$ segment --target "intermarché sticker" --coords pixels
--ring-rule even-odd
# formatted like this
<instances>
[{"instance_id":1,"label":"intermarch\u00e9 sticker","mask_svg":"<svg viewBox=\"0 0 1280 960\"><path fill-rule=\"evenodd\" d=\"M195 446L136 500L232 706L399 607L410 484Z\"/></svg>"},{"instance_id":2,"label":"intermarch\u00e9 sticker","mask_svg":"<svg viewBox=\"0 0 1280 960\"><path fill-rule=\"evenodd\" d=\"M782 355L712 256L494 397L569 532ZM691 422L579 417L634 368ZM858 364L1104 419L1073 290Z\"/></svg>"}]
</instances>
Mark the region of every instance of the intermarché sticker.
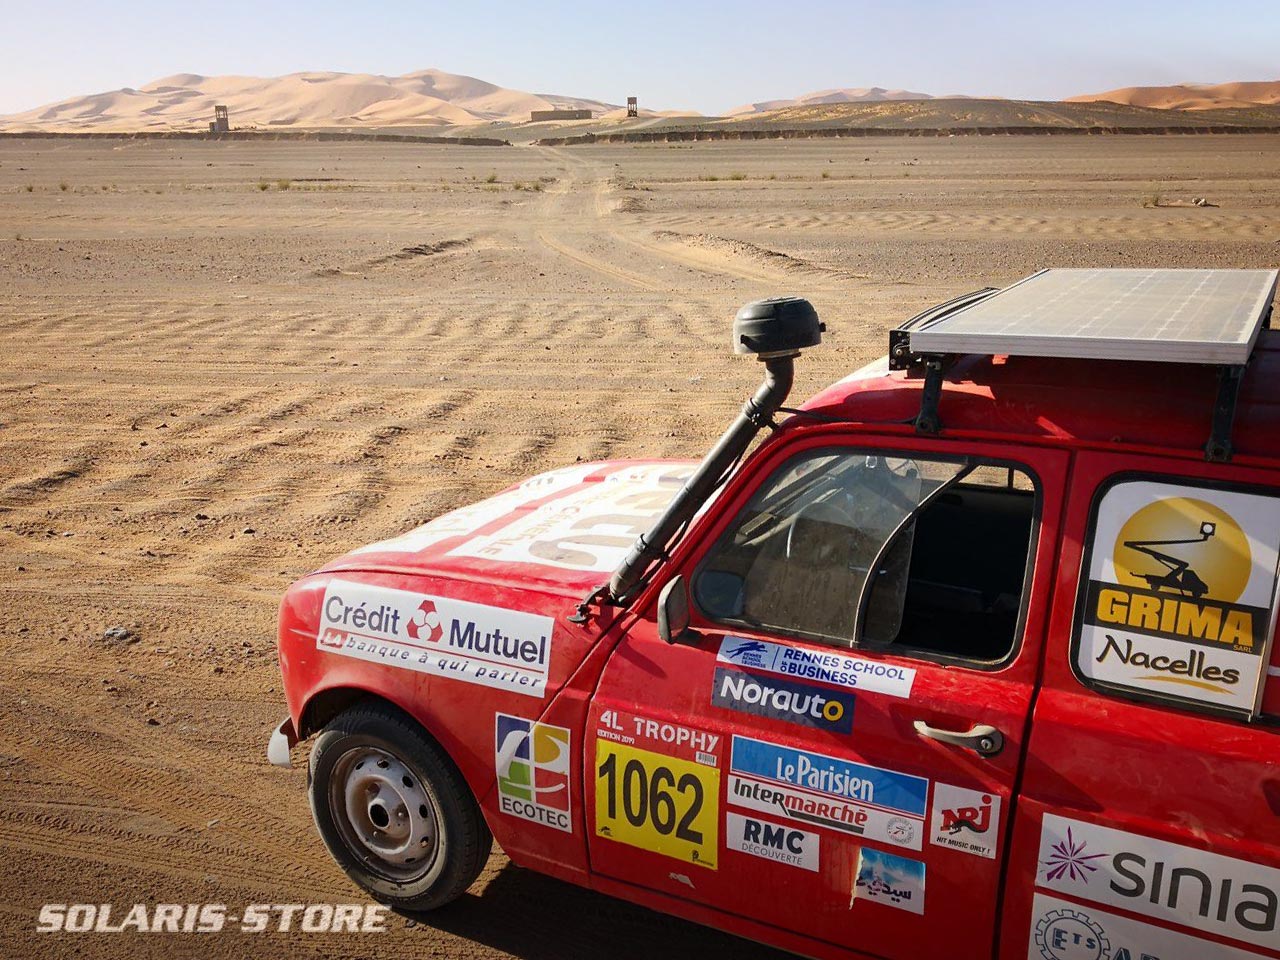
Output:
<instances>
[{"instance_id":1,"label":"intermarch\u00e9 sticker","mask_svg":"<svg viewBox=\"0 0 1280 960\"><path fill-rule=\"evenodd\" d=\"M867 658L797 646L785 645L767 641L727 636L721 642L717 659L721 662L802 680L813 680L850 689L884 694L909 699L916 674L914 669Z\"/></svg>"},{"instance_id":2,"label":"intermarch\u00e9 sticker","mask_svg":"<svg viewBox=\"0 0 1280 960\"><path fill-rule=\"evenodd\" d=\"M1262 677L1276 589L1277 545L1280 540L1280 500L1274 497L1183 485L1138 481L1114 485L1100 503L1093 535L1088 576L1082 587L1083 614L1078 627L1077 667L1084 676L1148 693L1252 711Z\"/></svg>"}]
</instances>

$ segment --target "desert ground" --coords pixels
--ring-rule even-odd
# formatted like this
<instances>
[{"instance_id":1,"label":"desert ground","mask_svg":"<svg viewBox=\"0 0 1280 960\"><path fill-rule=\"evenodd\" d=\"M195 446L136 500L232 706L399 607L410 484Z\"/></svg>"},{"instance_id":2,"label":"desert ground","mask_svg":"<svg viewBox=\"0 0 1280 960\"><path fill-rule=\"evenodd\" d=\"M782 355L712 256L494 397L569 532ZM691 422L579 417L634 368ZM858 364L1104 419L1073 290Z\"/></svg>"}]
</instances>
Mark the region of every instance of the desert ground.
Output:
<instances>
[{"instance_id":1,"label":"desert ground","mask_svg":"<svg viewBox=\"0 0 1280 960\"><path fill-rule=\"evenodd\" d=\"M698 456L758 383L758 365L730 354L729 322L740 303L780 292L808 295L828 325L827 341L799 361L796 401L885 351L888 328L929 305L975 287L1006 284L1044 265L1276 267L1280 260L1280 136L1132 136L791 141L566 148L40 139L0 141L0 724L0 954L17 957L519 957L776 957L772 951L515 869L498 850L466 898L429 918L394 917L383 935L37 936L34 923L41 903L361 902L323 848L310 822L302 745L289 772L266 764L266 736L285 713L274 654L275 605L288 582L347 549L400 532L543 469L608 456Z\"/></svg>"}]
</instances>

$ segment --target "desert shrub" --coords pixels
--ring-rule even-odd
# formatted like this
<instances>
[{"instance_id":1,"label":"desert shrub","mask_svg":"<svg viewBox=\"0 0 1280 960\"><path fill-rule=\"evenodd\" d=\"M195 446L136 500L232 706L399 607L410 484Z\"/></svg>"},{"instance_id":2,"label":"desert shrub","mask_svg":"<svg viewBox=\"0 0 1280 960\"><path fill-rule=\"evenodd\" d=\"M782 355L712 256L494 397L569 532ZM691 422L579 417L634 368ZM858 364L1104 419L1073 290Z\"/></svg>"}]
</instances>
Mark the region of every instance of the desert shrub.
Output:
<instances>
[{"instance_id":1,"label":"desert shrub","mask_svg":"<svg viewBox=\"0 0 1280 960\"><path fill-rule=\"evenodd\" d=\"M25 187L26 192L30 193L34 191L34 184L27 184Z\"/></svg>"},{"instance_id":2,"label":"desert shrub","mask_svg":"<svg viewBox=\"0 0 1280 960\"><path fill-rule=\"evenodd\" d=\"M286 191L290 189L292 185L292 181L289 179L280 179L276 181L276 188L281 191Z\"/></svg>"},{"instance_id":3,"label":"desert shrub","mask_svg":"<svg viewBox=\"0 0 1280 960\"><path fill-rule=\"evenodd\" d=\"M492 172L485 180L486 183L491 184L495 183L499 180L496 172Z\"/></svg>"},{"instance_id":4,"label":"desert shrub","mask_svg":"<svg viewBox=\"0 0 1280 960\"><path fill-rule=\"evenodd\" d=\"M61 181L59 185L60 190L64 192L68 191L70 188L70 184L65 181Z\"/></svg>"},{"instance_id":5,"label":"desert shrub","mask_svg":"<svg viewBox=\"0 0 1280 960\"><path fill-rule=\"evenodd\" d=\"M256 185L257 189L261 191L266 191L269 187L269 183L264 180L259 180Z\"/></svg>"}]
</instances>

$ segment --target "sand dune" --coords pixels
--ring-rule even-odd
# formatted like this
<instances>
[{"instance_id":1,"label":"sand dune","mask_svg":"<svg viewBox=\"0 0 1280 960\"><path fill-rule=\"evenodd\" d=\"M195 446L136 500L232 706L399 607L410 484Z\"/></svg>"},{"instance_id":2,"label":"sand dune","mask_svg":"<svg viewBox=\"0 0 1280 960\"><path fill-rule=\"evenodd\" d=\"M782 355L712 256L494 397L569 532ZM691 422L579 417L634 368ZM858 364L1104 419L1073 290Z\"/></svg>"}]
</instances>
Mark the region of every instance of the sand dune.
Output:
<instances>
[{"instance_id":1,"label":"sand dune","mask_svg":"<svg viewBox=\"0 0 1280 960\"><path fill-rule=\"evenodd\" d=\"M843 88L818 91L797 97L757 102L737 107L726 112L726 116L734 117L769 112L786 108L841 103L928 100L933 98L928 94L902 90L889 90L878 87L865 88Z\"/></svg>"},{"instance_id":2,"label":"sand dune","mask_svg":"<svg viewBox=\"0 0 1280 960\"><path fill-rule=\"evenodd\" d=\"M129 88L70 99L0 118L1 130L98 131L189 130L206 128L215 104L228 105L233 128L326 127L367 127L397 125L464 125L500 121L528 120L529 111L559 107L587 109L603 113L617 108L615 104L567 96L529 93L505 88L475 78L431 69L396 77L330 72L310 72L270 78L184 74L163 78L138 89Z\"/></svg>"},{"instance_id":3,"label":"sand dune","mask_svg":"<svg viewBox=\"0 0 1280 960\"><path fill-rule=\"evenodd\" d=\"M1256 82L1233 82L1217 84L1185 84L1166 86L1132 86L1095 94L1089 94L1066 98L1065 102L1091 102L1106 101L1120 104L1160 109L1201 110L1235 108L1280 104L1280 80Z\"/></svg>"}]
</instances>

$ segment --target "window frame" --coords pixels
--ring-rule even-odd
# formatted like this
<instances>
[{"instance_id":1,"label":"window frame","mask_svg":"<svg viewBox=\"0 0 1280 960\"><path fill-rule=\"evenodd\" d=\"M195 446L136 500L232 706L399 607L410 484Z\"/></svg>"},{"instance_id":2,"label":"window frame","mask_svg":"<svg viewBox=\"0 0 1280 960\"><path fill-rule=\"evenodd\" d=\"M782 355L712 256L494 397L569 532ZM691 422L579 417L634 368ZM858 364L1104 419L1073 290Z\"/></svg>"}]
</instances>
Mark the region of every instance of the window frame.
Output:
<instances>
[{"instance_id":1,"label":"window frame","mask_svg":"<svg viewBox=\"0 0 1280 960\"><path fill-rule=\"evenodd\" d=\"M815 443L782 455L761 481L753 486L730 516L727 523L694 564L689 576L691 606L707 623L720 627L739 628L851 653L887 655L923 662L962 667L992 673L1006 668L1018 658L1024 644L1037 555L1039 550L1044 502L1044 487L1036 470L1013 458L967 454L961 451L923 451L912 446L886 447L874 443L841 443L837 437L826 442ZM1013 640L1009 650L998 660L982 660L895 644L869 645L861 641L863 619L872 594L870 577L860 587L854 623L854 635L846 645L836 642L834 638L747 621L713 616L699 603L696 582L721 546L736 533L738 519L763 488L800 457L821 456L827 452L893 458L909 457L963 466L957 474L929 494L906 515L883 542L872 561L879 561L909 522L976 467L989 466L1018 470L1032 482L1032 514Z\"/></svg>"},{"instance_id":2,"label":"window frame","mask_svg":"<svg viewBox=\"0 0 1280 960\"><path fill-rule=\"evenodd\" d=\"M1269 722L1280 724L1280 717L1272 718L1262 710L1268 668L1276 643L1277 624L1280 619L1280 587L1272 605L1267 644L1259 655L1262 659L1262 677L1253 710L1246 712L1242 708L1172 697L1090 677L1079 671L1078 660L1084 624L1088 577L1093 561L1098 516L1103 501L1114 488L1126 483L1149 482L1270 497L1280 501L1280 494L1262 484L1229 481L1202 476L1144 470L1128 470L1108 474L1097 485L1091 494L1086 526L1081 535L1082 550L1073 599L1068 664L1072 676L1089 692L1114 700L1131 702L1208 717L1232 720L1253 726Z\"/></svg>"}]
</instances>

